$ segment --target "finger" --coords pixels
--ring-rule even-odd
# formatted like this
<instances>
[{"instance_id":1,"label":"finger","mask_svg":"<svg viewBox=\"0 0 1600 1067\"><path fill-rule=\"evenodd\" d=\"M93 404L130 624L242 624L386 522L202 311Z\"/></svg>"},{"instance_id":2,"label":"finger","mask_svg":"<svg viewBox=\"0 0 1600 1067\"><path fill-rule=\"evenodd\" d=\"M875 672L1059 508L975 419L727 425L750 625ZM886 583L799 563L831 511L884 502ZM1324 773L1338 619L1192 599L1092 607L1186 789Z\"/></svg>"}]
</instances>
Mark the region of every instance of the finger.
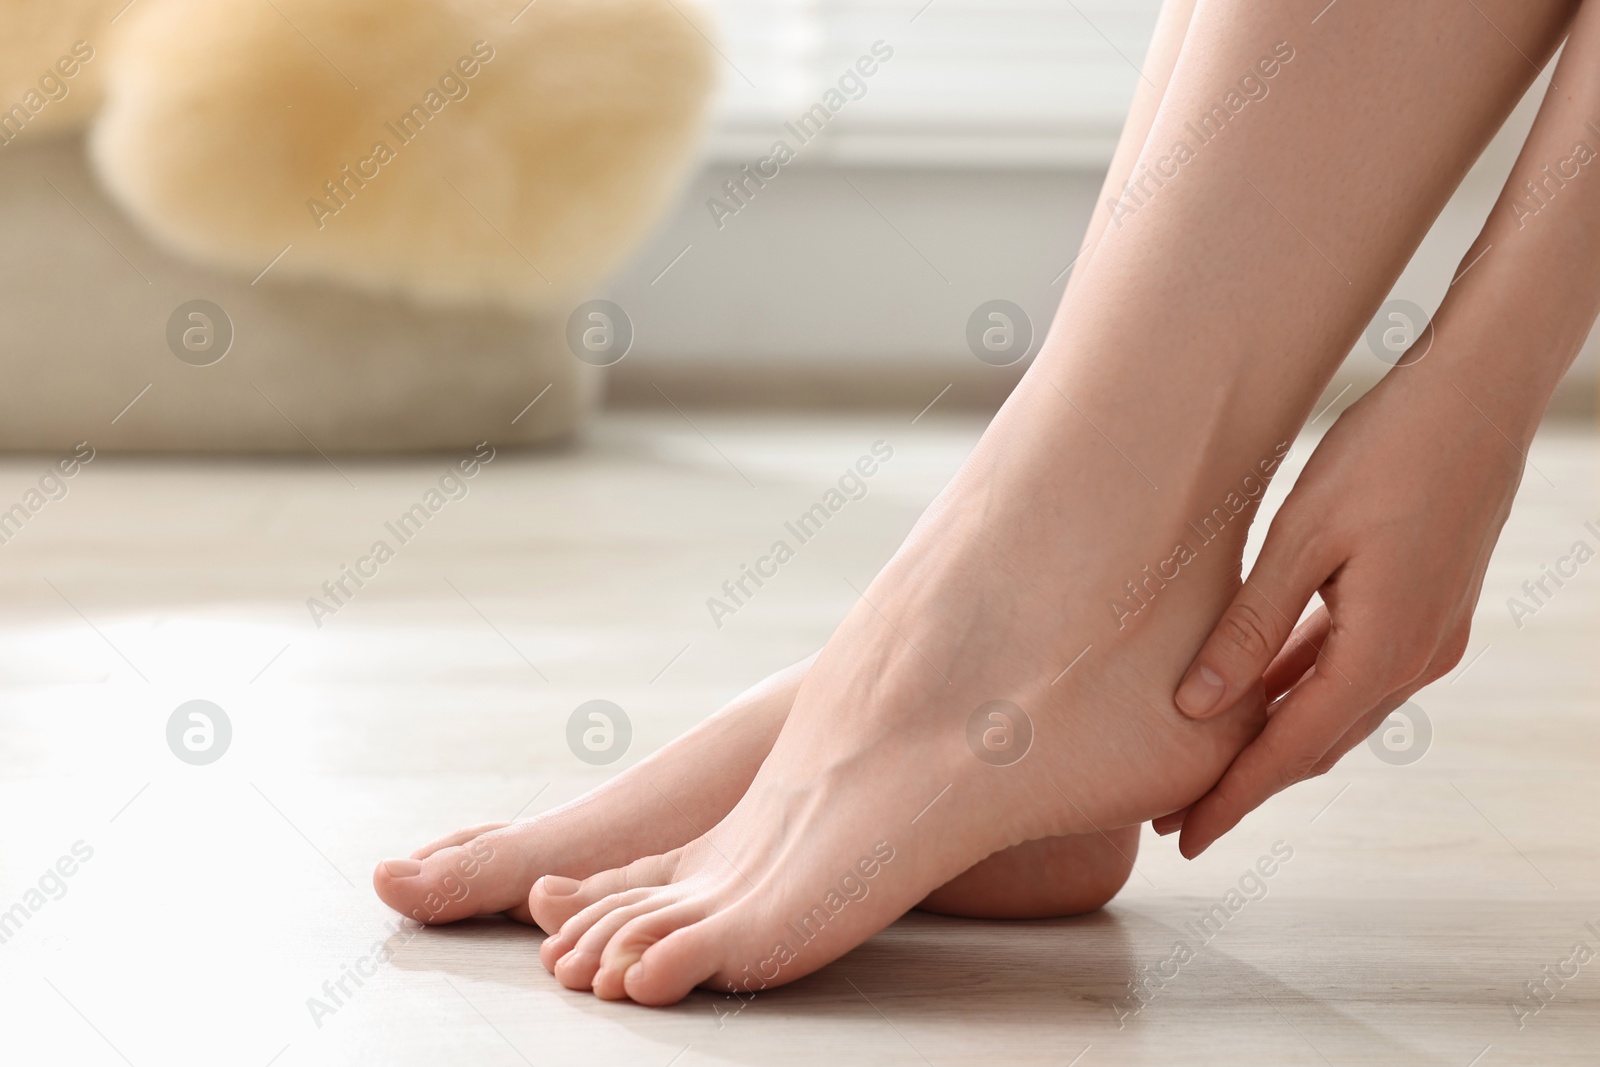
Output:
<instances>
[{"instance_id":1,"label":"finger","mask_svg":"<svg viewBox=\"0 0 1600 1067\"><path fill-rule=\"evenodd\" d=\"M1282 525L1282 514L1271 526L1256 565L1197 654L1176 693L1175 702L1182 712L1194 718L1204 718L1232 707L1256 684L1284 645L1311 596L1329 576L1334 566L1319 566L1316 558L1308 555L1303 535Z\"/></svg>"},{"instance_id":2,"label":"finger","mask_svg":"<svg viewBox=\"0 0 1600 1067\"><path fill-rule=\"evenodd\" d=\"M1352 722L1365 716L1386 690L1353 683L1351 674L1334 667L1327 654L1339 654L1336 632L1312 672L1285 697L1257 739L1240 752L1218 783L1191 808L1184 822L1179 850L1189 859L1199 854L1257 806L1286 787L1309 776L1329 750L1347 733ZM1359 663L1371 657L1358 657L1340 654L1340 662Z\"/></svg>"},{"instance_id":3,"label":"finger","mask_svg":"<svg viewBox=\"0 0 1600 1067\"><path fill-rule=\"evenodd\" d=\"M1317 608L1310 617L1296 627L1282 650L1267 668L1264 678L1265 695L1269 703L1276 701L1293 687L1314 665L1321 648L1325 644L1331 628L1331 618L1325 605Z\"/></svg>"},{"instance_id":4,"label":"finger","mask_svg":"<svg viewBox=\"0 0 1600 1067\"><path fill-rule=\"evenodd\" d=\"M1405 703L1411 693L1397 693L1386 698L1367 714L1361 717L1324 755L1312 772L1312 776L1318 776L1330 770L1351 750L1361 744L1385 723L1390 713Z\"/></svg>"},{"instance_id":5,"label":"finger","mask_svg":"<svg viewBox=\"0 0 1600 1067\"><path fill-rule=\"evenodd\" d=\"M1177 831L1181 828L1189 808L1186 808L1164 815L1152 820L1152 827L1158 835L1165 836Z\"/></svg>"}]
</instances>

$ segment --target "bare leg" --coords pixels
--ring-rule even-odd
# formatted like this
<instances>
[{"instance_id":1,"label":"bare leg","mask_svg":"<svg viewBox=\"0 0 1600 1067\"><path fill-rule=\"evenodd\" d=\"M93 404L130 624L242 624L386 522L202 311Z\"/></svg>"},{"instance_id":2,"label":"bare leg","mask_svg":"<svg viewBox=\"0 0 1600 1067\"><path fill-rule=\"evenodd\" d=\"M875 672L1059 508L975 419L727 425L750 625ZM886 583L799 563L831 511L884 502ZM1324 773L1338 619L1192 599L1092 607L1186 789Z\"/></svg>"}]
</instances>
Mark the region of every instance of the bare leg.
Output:
<instances>
[{"instance_id":1,"label":"bare leg","mask_svg":"<svg viewBox=\"0 0 1600 1067\"><path fill-rule=\"evenodd\" d=\"M1085 271L1096 247L1112 222L1111 205L1120 201L1146 144L1193 16L1196 0L1165 0L1150 45L1140 69L1141 76L1099 197L1079 249L1067 291L1071 292L1073 284Z\"/></svg>"}]
</instances>

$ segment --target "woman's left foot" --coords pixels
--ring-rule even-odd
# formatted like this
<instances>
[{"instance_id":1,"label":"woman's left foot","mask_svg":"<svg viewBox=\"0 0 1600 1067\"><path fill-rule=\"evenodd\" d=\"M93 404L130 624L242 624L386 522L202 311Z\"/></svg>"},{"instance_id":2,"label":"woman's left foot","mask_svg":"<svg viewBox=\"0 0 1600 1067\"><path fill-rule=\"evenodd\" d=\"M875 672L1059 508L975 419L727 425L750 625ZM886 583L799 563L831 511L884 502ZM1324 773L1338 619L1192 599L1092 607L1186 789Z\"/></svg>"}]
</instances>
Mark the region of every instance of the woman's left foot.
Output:
<instances>
[{"instance_id":1,"label":"woman's left foot","mask_svg":"<svg viewBox=\"0 0 1600 1067\"><path fill-rule=\"evenodd\" d=\"M1143 437L1186 462L1164 470L1158 492L1039 376L1036 365L958 476L857 604L808 673L779 739L744 797L716 827L685 846L591 878L559 897L539 882L529 897L529 910L547 929L560 925L541 955L564 985L650 1004L672 1004L697 986L752 991L798 978L837 958L984 857L1022 842L1135 824L1180 808L1208 789L1265 719L1260 692L1217 719L1197 723L1180 715L1170 698L1193 653L1237 588L1247 513L1182 562L1171 564L1175 544L1196 539L1185 524L1250 471L1224 470L1234 460L1198 460L1177 436L1194 431L1170 420Z\"/></svg>"}]
</instances>

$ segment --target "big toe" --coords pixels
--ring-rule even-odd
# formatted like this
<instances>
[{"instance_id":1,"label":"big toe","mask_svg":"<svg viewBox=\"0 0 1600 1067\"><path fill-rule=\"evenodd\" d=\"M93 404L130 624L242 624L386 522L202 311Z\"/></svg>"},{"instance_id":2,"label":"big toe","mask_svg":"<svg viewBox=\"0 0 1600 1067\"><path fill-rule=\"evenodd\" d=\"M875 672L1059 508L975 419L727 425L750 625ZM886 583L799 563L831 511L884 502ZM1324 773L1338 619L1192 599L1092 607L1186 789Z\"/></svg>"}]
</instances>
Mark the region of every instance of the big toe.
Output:
<instances>
[{"instance_id":1,"label":"big toe","mask_svg":"<svg viewBox=\"0 0 1600 1067\"><path fill-rule=\"evenodd\" d=\"M446 923L473 916L508 912L523 921L532 921L526 910L526 896L531 880L528 835L513 827L494 827L460 842L420 848L411 858L381 860L374 869L373 884L378 895L389 907L421 922L431 924ZM443 840L451 842L458 834Z\"/></svg>"}]
</instances>

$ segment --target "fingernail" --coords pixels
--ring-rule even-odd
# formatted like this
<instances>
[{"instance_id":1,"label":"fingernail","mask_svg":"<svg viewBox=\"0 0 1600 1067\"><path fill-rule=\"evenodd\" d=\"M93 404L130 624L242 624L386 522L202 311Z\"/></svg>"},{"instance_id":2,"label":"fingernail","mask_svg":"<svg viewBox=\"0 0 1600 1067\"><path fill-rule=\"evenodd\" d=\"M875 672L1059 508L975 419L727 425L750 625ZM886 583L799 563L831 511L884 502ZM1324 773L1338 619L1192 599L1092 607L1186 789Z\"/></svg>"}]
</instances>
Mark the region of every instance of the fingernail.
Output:
<instances>
[{"instance_id":1,"label":"fingernail","mask_svg":"<svg viewBox=\"0 0 1600 1067\"><path fill-rule=\"evenodd\" d=\"M547 875L540 878L536 884L541 891L550 896L567 896L576 893L582 884L579 880L561 876Z\"/></svg>"},{"instance_id":2,"label":"fingernail","mask_svg":"<svg viewBox=\"0 0 1600 1067\"><path fill-rule=\"evenodd\" d=\"M1225 693L1225 682L1221 675L1207 666L1199 665L1188 673L1176 694L1176 702L1182 711L1190 715L1202 715L1212 711Z\"/></svg>"},{"instance_id":3,"label":"fingernail","mask_svg":"<svg viewBox=\"0 0 1600 1067\"><path fill-rule=\"evenodd\" d=\"M389 876L395 878L406 878L413 877L421 873L423 868L421 862L411 859L390 859L382 861L382 865Z\"/></svg>"}]
</instances>

